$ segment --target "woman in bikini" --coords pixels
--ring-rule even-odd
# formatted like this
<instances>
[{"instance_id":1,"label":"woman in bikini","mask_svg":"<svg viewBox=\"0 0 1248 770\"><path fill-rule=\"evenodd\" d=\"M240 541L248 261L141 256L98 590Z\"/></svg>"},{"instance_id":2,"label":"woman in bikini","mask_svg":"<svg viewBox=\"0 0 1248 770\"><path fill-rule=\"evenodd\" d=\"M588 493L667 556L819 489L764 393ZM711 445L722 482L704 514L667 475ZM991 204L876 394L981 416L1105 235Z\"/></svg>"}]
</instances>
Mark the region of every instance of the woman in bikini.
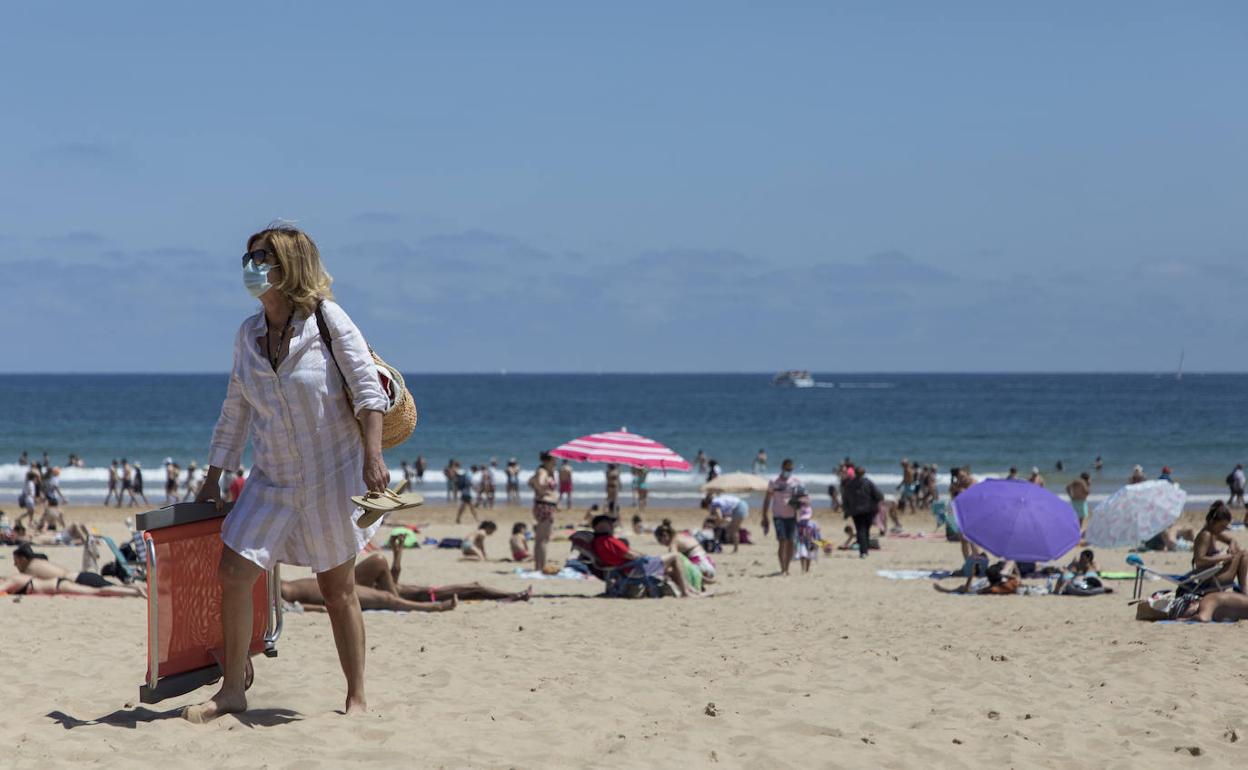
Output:
<instances>
[{"instance_id":1,"label":"woman in bikini","mask_svg":"<svg viewBox=\"0 0 1248 770\"><path fill-rule=\"evenodd\" d=\"M701 571L704 582L713 582L716 574L716 566L697 539L687 532L675 532L670 519L664 519L660 525L655 529L656 540L670 550L682 554Z\"/></svg>"},{"instance_id":2,"label":"woman in bikini","mask_svg":"<svg viewBox=\"0 0 1248 770\"><path fill-rule=\"evenodd\" d=\"M1226 542L1226 532L1232 520L1232 514L1224 501L1218 500L1211 505L1206 517L1206 524L1197 535L1194 543L1192 565L1194 570L1203 570L1215 565L1221 565L1222 569L1211 579L1222 585L1228 585L1234 580L1238 580L1239 586L1237 590L1243 593L1248 585L1248 552L1242 551L1232 542L1228 543L1228 547L1224 552L1218 548L1219 541Z\"/></svg>"},{"instance_id":3,"label":"woman in bikini","mask_svg":"<svg viewBox=\"0 0 1248 770\"><path fill-rule=\"evenodd\" d=\"M7 578L0 578L0 594L23 595L72 595L145 598L147 594L142 585L93 587L79 584L68 578L42 578L18 574Z\"/></svg>"},{"instance_id":4,"label":"woman in bikini","mask_svg":"<svg viewBox=\"0 0 1248 770\"><path fill-rule=\"evenodd\" d=\"M555 458L548 453L543 452L539 459L539 466L527 483L534 492L533 515L535 521L533 548L536 571L542 572L546 564L547 549L553 527L553 522L559 499L555 474Z\"/></svg>"},{"instance_id":5,"label":"woman in bikini","mask_svg":"<svg viewBox=\"0 0 1248 770\"><path fill-rule=\"evenodd\" d=\"M73 572L50 562L45 554L35 552L28 542L17 547L13 553L13 562L19 573L28 577L43 579L66 580L79 585L96 588L106 588L114 585L97 573L88 571Z\"/></svg>"}]
</instances>

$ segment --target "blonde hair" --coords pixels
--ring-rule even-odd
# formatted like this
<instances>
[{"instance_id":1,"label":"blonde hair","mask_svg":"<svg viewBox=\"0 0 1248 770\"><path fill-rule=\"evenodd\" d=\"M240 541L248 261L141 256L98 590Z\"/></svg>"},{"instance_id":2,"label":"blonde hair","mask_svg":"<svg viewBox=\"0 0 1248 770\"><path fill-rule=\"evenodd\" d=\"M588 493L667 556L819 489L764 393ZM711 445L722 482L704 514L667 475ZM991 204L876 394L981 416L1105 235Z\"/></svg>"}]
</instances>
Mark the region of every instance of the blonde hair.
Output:
<instances>
[{"instance_id":1,"label":"blonde hair","mask_svg":"<svg viewBox=\"0 0 1248 770\"><path fill-rule=\"evenodd\" d=\"M290 223L275 223L249 237L247 245L249 251L261 245L273 254L282 270L282 280L274 285L294 306L308 316L312 315L321 300L333 300L331 288L333 279L323 267L316 243L305 233Z\"/></svg>"}]
</instances>

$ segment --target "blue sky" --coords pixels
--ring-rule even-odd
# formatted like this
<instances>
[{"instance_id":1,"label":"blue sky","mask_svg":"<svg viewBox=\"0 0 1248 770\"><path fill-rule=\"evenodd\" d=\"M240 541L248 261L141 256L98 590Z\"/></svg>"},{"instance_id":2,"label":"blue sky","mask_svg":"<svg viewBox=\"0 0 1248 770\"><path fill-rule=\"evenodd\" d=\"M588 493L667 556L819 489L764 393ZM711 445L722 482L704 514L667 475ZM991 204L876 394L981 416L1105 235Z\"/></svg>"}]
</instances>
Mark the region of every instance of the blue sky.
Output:
<instances>
[{"instance_id":1,"label":"blue sky","mask_svg":"<svg viewBox=\"0 0 1248 770\"><path fill-rule=\"evenodd\" d=\"M12 5L1 28L0 278L5 286L0 371L223 371L237 323L257 305L243 291L237 265L246 235L276 217L298 220L319 242L340 299L376 347L409 371L763 371L794 367L831 371L1146 371L1171 369L1184 348L1192 370L1244 370L1236 352L1246 333L1248 170L1248 6L1238 3L384 3L139 4L122 2Z\"/></svg>"}]
</instances>

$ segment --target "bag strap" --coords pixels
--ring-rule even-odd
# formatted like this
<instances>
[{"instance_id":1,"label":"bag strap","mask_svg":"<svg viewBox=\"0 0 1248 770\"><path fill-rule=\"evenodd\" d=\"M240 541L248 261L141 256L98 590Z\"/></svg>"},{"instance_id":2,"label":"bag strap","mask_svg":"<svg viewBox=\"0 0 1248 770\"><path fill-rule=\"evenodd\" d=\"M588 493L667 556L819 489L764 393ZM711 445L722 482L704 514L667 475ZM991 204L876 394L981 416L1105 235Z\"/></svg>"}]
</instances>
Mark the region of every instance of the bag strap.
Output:
<instances>
[{"instance_id":1,"label":"bag strap","mask_svg":"<svg viewBox=\"0 0 1248 770\"><path fill-rule=\"evenodd\" d=\"M350 389L348 384L336 359L332 345L332 337L322 311L322 302L318 301L315 312L316 320L320 336L338 372L343 383L344 388L350 398Z\"/></svg>"}]
</instances>

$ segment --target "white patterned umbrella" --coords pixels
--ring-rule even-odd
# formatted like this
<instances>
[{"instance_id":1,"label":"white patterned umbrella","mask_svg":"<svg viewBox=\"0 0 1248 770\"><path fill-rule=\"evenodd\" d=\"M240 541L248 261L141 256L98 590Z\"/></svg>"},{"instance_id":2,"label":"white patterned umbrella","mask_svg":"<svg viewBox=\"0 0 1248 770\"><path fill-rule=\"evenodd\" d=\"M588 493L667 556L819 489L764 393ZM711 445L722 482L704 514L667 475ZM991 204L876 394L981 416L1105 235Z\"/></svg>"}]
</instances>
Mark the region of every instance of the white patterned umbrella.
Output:
<instances>
[{"instance_id":1,"label":"white patterned umbrella","mask_svg":"<svg viewBox=\"0 0 1248 770\"><path fill-rule=\"evenodd\" d=\"M1187 494L1176 484L1163 480L1152 480L1124 486L1094 508L1085 535L1088 543L1100 547L1112 548L1135 546L1153 537L1173 524L1182 514Z\"/></svg>"}]
</instances>

